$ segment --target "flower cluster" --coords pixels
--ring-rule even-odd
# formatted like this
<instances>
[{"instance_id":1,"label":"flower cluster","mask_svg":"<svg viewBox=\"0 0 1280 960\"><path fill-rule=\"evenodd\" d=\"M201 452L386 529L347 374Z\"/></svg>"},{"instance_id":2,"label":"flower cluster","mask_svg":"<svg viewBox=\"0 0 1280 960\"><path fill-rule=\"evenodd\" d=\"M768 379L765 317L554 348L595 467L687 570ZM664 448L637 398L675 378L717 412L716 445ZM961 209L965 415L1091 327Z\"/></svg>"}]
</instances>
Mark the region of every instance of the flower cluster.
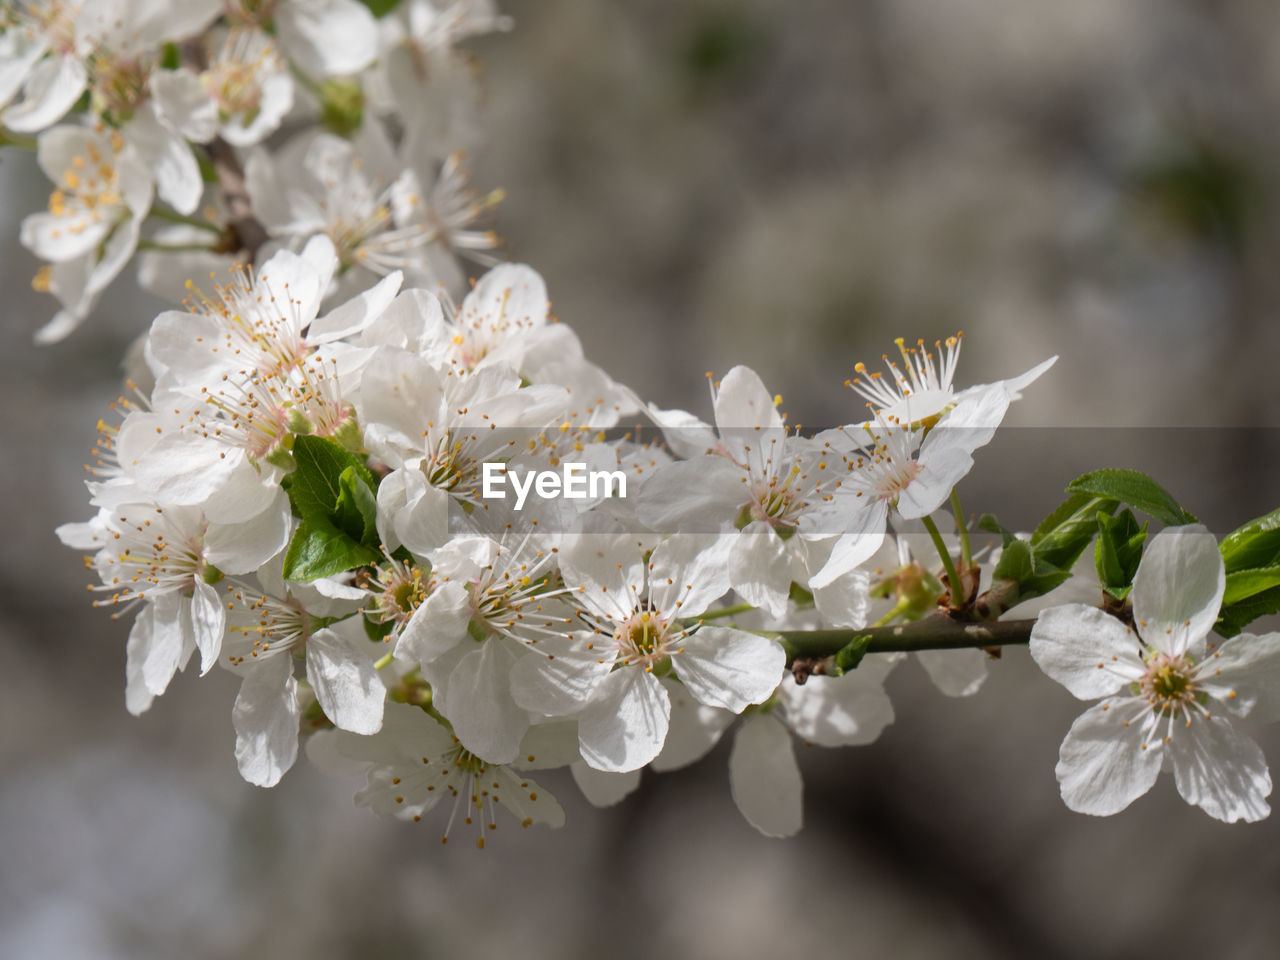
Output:
<instances>
[{"instance_id":1,"label":"flower cluster","mask_svg":"<svg viewBox=\"0 0 1280 960\"><path fill-rule=\"evenodd\" d=\"M270 244L295 249L319 231L332 238L349 292L398 268L415 283L462 289L459 254L489 265L498 240L484 225L501 192L481 196L470 189L462 151L475 140L472 112L477 95L472 72L454 45L464 38L510 26L485 0L406 0L379 20L359 0L19 0L0 15L0 143L30 144L53 188L45 211L28 216L20 231L23 244L46 263L33 283L56 296L62 308L36 336L45 343L62 338L86 318L100 295L139 249L165 255L142 259L141 278L160 295L175 295L171 275L190 276Z\"/></svg>"},{"instance_id":2,"label":"flower cluster","mask_svg":"<svg viewBox=\"0 0 1280 960\"><path fill-rule=\"evenodd\" d=\"M119 402L120 422L102 425L90 489L97 516L59 529L65 543L91 552L102 604L135 617L127 649L126 704L138 714L198 652L201 673L218 665L242 678L233 712L238 766L248 782L273 786L296 760L300 731L311 735L319 762L368 770L360 802L415 819L447 794L456 813L490 828L494 803L508 807L521 822L561 822L555 800L526 776L528 767L569 766L590 798L611 803L636 785L641 768L670 769L701 757L741 714L730 767L735 798L749 819L768 834L790 834L800 827L800 786L791 737L829 746L872 741L893 717L882 683L898 657L872 654L857 671L796 682L777 630L786 624L862 628L877 609L882 623L973 598L982 564L965 562L963 597L922 559L920 520L941 506L1022 387L1039 374L956 392L950 378L960 341L942 346L943 374L923 348L903 350L913 374L879 390L896 398L866 421L806 436L787 427L776 398L750 369L738 366L712 385L714 422L647 405L586 358L572 329L552 316L542 278L522 264L493 268L456 307L448 296L408 286L397 270L326 311L343 262L327 232L315 232L299 254L281 249L258 269L236 268L205 290L192 284L186 309L160 314L144 341L149 387ZM972 693L982 681L981 653L930 653L930 669L948 693ZM591 468L580 497L567 496L574 470ZM649 420L652 442L626 420ZM932 393L919 418L913 411L927 384Z\"/></svg>"},{"instance_id":3,"label":"flower cluster","mask_svg":"<svg viewBox=\"0 0 1280 960\"><path fill-rule=\"evenodd\" d=\"M561 805L529 772L564 767L592 803L615 804L638 785L642 770L669 771L703 758L733 726L728 775L738 809L762 833L786 837L802 826L802 785L794 742L833 747L869 743L894 719L885 678L910 653L949 697L976 694L996 646L1025 642L1044 671L1082 699L1106 698L1071 726L1056 771L1068 807L1096 815L1121 811L1169 768L1184 799L1227 821L1265 817L1271 784L1261 751L1223 715L1270 719L1276 712L1280 635L1242 633L1255 618L1280 611L1280 511L1246 524L1220 543L1155 482L1137 471L1099 470L1071 482L1068 499L1029 534L1012 533L987 514L978 524L1000 541L975 549L956 489L1017 399L1057 358L997 383L957 387L961 334L929 347L900 340L880 371L856 364L850 422L808 433L789 427L778 397L742 365L711 381L711 421L649 402L587 358L574 331L552 315L543 279L527 265L499 263L488 217L503 194L471 191L461 149L474 141L475 80L457 42L510 26L485 0L394 0L376 17L358 0L18 0L0 18L0 144L29 146L54 186L46 210L24 220L21 241L47 263L34 281L63 305L37 339L65 337L138 250L141 282L175 303L150 324L128 392L100 428L88 485L94 517L58 528L64 543L86 553L97 604L133 618L126 649L126 707L140 715L198 655L200 674L224 668L241 681L232 710L237 768L248 783L271 787L296 763L300 742L320 767L366 775L357 802L415 822L443 802L442 839L469 825L483 847L502 806L522 825L564 823ZM459 256L490 269L468 286ZM1150 539L1134 509L1168 527Z\"/></svg>"}]
</instances>

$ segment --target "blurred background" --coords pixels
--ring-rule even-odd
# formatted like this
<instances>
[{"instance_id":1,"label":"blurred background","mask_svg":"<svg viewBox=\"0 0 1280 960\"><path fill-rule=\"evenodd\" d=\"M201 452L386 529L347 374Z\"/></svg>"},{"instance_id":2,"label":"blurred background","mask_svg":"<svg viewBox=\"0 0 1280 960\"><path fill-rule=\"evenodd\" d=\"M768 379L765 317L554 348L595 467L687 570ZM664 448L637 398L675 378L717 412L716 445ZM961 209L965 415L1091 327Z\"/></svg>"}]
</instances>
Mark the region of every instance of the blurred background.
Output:
<instances>
[{"instance_id":1,"label":"blurred background","mask_svg":"<svg viewBox=\"0 0 1280 960\"><path fill-rule=\"evenodd\" d=\"M485 142L471 155L477 186L506 188L499 224L512 256L543 272L558 316L578 330L591 358L659 404L710 412L703 373L746 362L783 396L793 423L832 424L855 418L862 402L842 386L857 359L875 367L896 336L933 340L964 329L961 384L1014 375L1053 353L1061 360L1028 394L962 489L968 510L999 510L1011 527L1035 524L1075 474L1104 465L1147 468L1219 534L1280 504L1280 392L1275 388L1280 294L1280 6L1260 0L1076 0L1072 3L653 0L644 4L501 0L517 29L471 44L483 66ZM566 777L543 777L570 817L559 833L500 829L486 850L438 842L438 827L383 821L351 805L355 784L322 776L303 761L270 792L240 782L232 754L233 677L182 675L140 720L123 709L125 624L89 607L81 558L57 545L53 527L89 515L81 479L96 420L119 389L121 357L160 307L122 278L87 325L63 344L36 350L30 336L54 311L29 285L38 264L15 241L20 218L45 205L48 188L27 154L0 154L0 284L6 302L0 356L6 547L0 554L0 953L5 958L328 957L457 953L528 958L813 956L1010 957L1273 956L1280 929L1280 819L1228 828L1180 801L1169 776L1122 815L1098 821L1065 810L1052 772L1059 742L1082 705L1038 672L1024 650L1008 650L977 697L953 701L936 692L916 664L903 664L888 681L898 718L874 746L838 751L801 747L807 827L795 840L765 840L740 818L728 792L725 745L691 770L646 778L639 792L615 809L593 811ZM1280 765L1280 730L1245 726Z\"/></svg>"}]
</instances>

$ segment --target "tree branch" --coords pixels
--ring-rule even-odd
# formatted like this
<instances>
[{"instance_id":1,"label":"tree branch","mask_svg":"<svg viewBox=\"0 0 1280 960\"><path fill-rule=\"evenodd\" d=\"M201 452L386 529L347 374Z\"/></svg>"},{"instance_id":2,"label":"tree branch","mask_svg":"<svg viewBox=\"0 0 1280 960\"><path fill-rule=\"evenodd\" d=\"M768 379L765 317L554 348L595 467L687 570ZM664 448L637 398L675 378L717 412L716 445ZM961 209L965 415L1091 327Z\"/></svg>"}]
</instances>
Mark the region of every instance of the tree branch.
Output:
<instances>
[{"instance_id":1,"label":"tree branch","mask_svg":"<svg viewBox=\"0 0 1280 960\"><path fill-rule=\"evenodd\" d=\"M866 653L912 652L938 650L980 648L1027 644L1035 619L973 623L954 620L944 615L935 615L912 623L856 630L852 629L797 631L780 631L776 633L787 653L789 666L797 660L819 660L833 655L859 637L870 637Z\"/></svg>"},{"instance_id":2,"label":"tree branch","mask_svg":"<svg viewBox=\"0 0 1280 960\"><path fill-rule=\"evenodd\" d=\"M213 165L229 212L228 225L234 233L237 249L244 249L248 254L248 261L252 263L258 251L268 239L267 231L254 214L244 178L244 173L232 146L220 137L205 145Z\"/></svg>"}]
</instances>

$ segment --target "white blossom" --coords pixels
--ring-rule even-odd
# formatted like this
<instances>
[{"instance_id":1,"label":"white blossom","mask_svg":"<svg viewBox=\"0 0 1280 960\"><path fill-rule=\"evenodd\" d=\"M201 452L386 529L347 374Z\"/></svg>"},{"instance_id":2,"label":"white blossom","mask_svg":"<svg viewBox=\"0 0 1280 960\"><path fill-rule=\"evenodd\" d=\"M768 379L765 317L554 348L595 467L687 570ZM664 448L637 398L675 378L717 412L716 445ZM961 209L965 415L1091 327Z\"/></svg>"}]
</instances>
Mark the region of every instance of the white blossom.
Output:
<instances>
[{"instance_id":1,"label":"white blossom","mask_svg":"<svg viewBox=\"0 0 1280 960\"><path fill-rule=\"evenodd\" d=\"M1225 589L1224 565L1214 537L1201 525L1168 528L1151 539L1139 566L1131 595L1134 621L1132 626L1096 608L1076 603L1040 612L1031 636L1031 654L1042 669L1080 699L1105 698L1078 718L1063 741L1056 770L1064 801L1072 810L1102 816L1117 813L1151 788L1162 768L1171 768L1179 794L1217 819L1256 821L1270 813L1266 798L1273 786L1261 750L1250 738L1234 729L1227 715L1246 716L1256 705L1272 711L1280 695L1272 677L1280 660L1280 634L1241 634L1225 642L1211 636Z\"/></svg>"}]
</instances>

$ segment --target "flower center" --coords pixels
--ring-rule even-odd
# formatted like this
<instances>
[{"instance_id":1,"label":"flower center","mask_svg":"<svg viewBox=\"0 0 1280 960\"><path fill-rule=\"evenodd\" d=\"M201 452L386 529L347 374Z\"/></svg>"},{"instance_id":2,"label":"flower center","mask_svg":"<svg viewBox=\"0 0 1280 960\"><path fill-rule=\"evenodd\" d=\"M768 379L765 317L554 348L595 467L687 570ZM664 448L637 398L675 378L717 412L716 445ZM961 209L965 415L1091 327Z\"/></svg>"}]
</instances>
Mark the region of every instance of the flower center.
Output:
<instances>
[{"instance_id":1,"label":"flower center","mask_svg":"<svg viewBox=\"0 0 1280 960\"><path fill-rule=\"evenodd\" d=\"M616 645L621 652L620 662L624 665L639 664L650 670L658 666L673 652L673 641L684 635L678 631L676 636L672 636L671 624L656 611L646 609L636 612L619 626L615 634Z\"/></svg>"},{"instance_id":2,"label":"flower center","mask_svg":"<svg viewBox=\"0 0 1280 960\"><path fill-rule=\"evenodd\" d=\"M1158 714L1172 715L1179 714L1197 698L1196 675L1194 660L1183 655L1172 656L1165 653L1156 653L1149 657L1142 677L1138 682L1139 692Z\"/></svg>"}]
</instances>

